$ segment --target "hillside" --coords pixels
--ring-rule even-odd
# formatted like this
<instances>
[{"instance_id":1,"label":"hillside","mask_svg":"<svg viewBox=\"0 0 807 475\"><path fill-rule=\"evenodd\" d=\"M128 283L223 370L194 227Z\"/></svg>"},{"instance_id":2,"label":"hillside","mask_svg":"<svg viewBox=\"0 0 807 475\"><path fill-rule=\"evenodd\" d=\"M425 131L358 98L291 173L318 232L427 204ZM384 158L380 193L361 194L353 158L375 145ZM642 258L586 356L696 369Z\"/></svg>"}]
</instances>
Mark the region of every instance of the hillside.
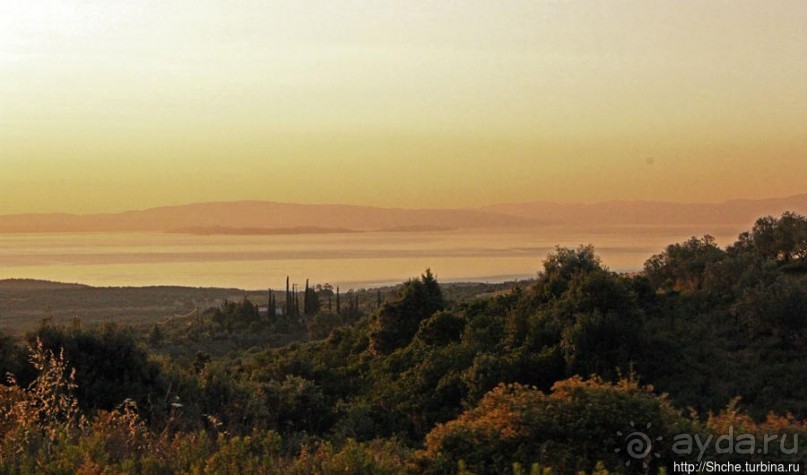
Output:
<instances>
[{"instance_id":1,"label":"hillside","mask_svg":"<svg viewBox=\"0 0 807 475\"><path fill-rule=\"evenodd\" d=\"M257 301L265 301L266 292L248 292L236 289L175 287L164 286L148 287L93 287L85 285L22 279L0 280L0 328L15 334L19 334L35 329L45 318L54 323L68 324L76 317L86 324L105 322L124 323L139 326L145 326L178 314L185 314L197 308L205 309L210 306L220 305L225 299L240 299L246 296Z\"/></svg>"},{"instance_id":2,"label":"hillside","mask_svg":"<svg viewBox=\"0 0 807 475\"><path fill-rule=\"evenodd\" d=\"M0 330L19 335L35 329L46 319L53 324L71 324L77 317L85 326L105 322L131 325L139 329L147 328L155 323L176 320L181 316L219 306L226 300L235 301L246 297L257 304L264 305L268 298L268 291L243 290L232 288L205 288L174 286L125 287L96 287L87 285L27 279L0 279ZM454 301L460 302L512 287L512 282L493 284L459 282L444 284L445 294ZM399 286L393 286L359 291L362 308L372 309L376 302L377 291L384 295L394 295ZM276 289L276 293L282 300L282 292Z\"/></svg>"},{"instance_id":3,"label":"hillside","mask_svg":"<svg viewBox=\"0 0 807 475\"><path fill-rule=\"evenodd\" d=\"M45 291L67 289L84 289L90 287L83 284L71 283L66 283L49 281L32 279L0 279L0 291L11 291L15 290L30 291L43 290Z\"/></svg>"}]
</instances>

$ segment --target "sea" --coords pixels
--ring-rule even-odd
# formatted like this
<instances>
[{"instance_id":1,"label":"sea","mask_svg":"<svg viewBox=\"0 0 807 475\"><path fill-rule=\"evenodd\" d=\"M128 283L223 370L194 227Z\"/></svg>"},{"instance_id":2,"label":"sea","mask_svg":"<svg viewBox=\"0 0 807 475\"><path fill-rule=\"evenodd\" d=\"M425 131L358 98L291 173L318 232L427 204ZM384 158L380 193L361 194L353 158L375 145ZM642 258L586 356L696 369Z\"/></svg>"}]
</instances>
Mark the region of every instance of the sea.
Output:
<instances>
[{"instance_id":1,"label":"sea","mask_svg":"<svg viewBox=\"0 0 807 475\"><path fill-rule=\"evenodd\" d=\"M284 288L287 275L297 283L309 278L312 283L337 285L344 289L356 289L395 284L420 275L428 268L443 282L499 282L534 278L542 267L542 260L558 246L572 247L593 244L604 265L614 271L627 273L639 271L646 260L670 244L681 242L692 236L713 235L722 246L732 243L742 229L729 227L687 226L613 226L596 228L564 225L522 229L429 231L419 232L373 232L285 235L191 235L160 233L72 233L0 234L0 279L25 278L113 287L171 285L198 287L219 287L255 290Z\"/></svg>"}]
</instances>

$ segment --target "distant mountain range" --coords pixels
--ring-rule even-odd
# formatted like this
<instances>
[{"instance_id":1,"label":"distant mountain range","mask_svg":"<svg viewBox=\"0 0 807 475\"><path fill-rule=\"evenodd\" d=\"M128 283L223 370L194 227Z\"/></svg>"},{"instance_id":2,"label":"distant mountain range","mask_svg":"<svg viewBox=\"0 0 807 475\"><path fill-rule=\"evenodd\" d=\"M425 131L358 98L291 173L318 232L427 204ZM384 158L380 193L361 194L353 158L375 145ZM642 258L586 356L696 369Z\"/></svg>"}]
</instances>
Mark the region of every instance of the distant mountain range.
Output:
<instances>
[{"instance_id":1,"label":"distant mountain range","mask_svg":"<svg viewBox=\"0 0 807 475\"><path fill-rule=\"evenodd\" d=\"M480 210L526 219L539 217L545 221L558 224L615 225L686 225L701 224L724 225L740 225L750 228L757 218L767 215L779 216L787 210L807 215L807 193L788 197L756 200L731 200L721 203L680 203L645 201L612 201L589 204L566 204L546 202L537 202L517 204L503 204L484 207Z\"/></svg>"},{"instance_id":2,"label":"distant mountain range","mask_svg":"<svg viewBox=\"0 0 807 475\"><path fill-rule=\"evenodd\" d=\"M769 214L778 215L785 211L807 214L807 193L789 197L758 200L733 200L716 204L690 204L644 201L613 201L589 204L571 204L544 202L495 205L471 209L411 209L342 205L314 205L253 201L202 203L114 213L82 215L61 213L0 215L0 233L63 232L173 232L197 234L265 234L376 231L381 230L407 232L430 230L520 228L547 225L675 225L702 224L751 226L756 218Z\"/></svg>"},{"instance_id":3,"label":"distant mountain range","mask_svg":"<svg viewBox=\"0 0 807 475\"><path fill-rule=\"evenodd\" d=\"M114 213L86 215L62 214L24 214L0 216L0 232L71 232L94 231L141 231L174 232L184 230L196 233L206 228L220 234L223 228L232 229L234 234L242 233L244 229L279 229L291 230L303 228L336 229L359 231L390 229L455 228L482 228L524 226L535 224L533 219L474 209L410 209L341 205L314 205L279 203L264 201L237 201L193 204Z\"/></svg>"}]
</instances>

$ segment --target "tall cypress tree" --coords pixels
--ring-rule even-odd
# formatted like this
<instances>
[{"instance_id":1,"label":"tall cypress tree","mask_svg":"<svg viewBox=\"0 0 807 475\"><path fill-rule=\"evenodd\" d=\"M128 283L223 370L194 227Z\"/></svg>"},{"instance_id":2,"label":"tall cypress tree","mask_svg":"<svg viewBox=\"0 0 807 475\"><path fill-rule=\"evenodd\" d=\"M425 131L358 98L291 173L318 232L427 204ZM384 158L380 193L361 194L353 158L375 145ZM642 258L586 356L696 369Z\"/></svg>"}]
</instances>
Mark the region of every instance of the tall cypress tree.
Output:
<instances>
[{"instance_id":1,"label":"tall cypress tree","mask_svg":"<svg viewBox=\"0 0 807 475\"><path fill-rule=\"evenodd\" d=\"M297 289L297 284L293 284L293 291L294 315L299 318L300 314L300 304L299 297Z\"/></svg>"},{"instance_id":2,"label":"tall cypress tree","mask_svg":"<svg viewBox=\"0 0 807 475\"><path fill-rule=\"evenodd\" d=\"M320 307L319 297L314 289L309 286L309 281L310 280L306 279L306 283L303 300L304 306L304 314L307 316L313 316L319 311Z\"/></svg>"},{"instance_id":3,"label":"tall cypress tree","mask_svg":"<svg viewBox=\"0 0 807 475\"><path fill-rule=\"evenodd\" d=\"M267 303L267 319L272 320L275 315L274 306L274 297L273 290L270 288L268 289L269 293Z\"/></svg>"},{"instance_id":4,"label":"tall cypress tree","mask_svg":"<svg viewBox=\"0 0 807 475\"><path fill-rule=\"evenodd\" d=\"M297 291L297 285L296 283L292 283L292 315L295 317L299 317L299 303Z\"/></svg>"},{"instance_id":5,"label":"tall cypress tree","mask_svg":"<svg viewBox=\"0 0 807 475\"><path fill-rule=\"evenodd\" d=\"M293 311L293 306L291 298L290 285L290 280L287 274L286 283L286 287L285 310L285 316L290 317Z\"/></svg>"},{"instance_id":6,"label":"tall cypress tree","mask_svg":"<svg viewBox=\"0 0 807 475\"><path fill-rule=\"evenodd\" d=\"M309 284L309 279L306 277L304 294L303 301L303 312L306 316L310 314L310 305L311 307L309 293L310 289Z\"/></svg>"}]
</instances>

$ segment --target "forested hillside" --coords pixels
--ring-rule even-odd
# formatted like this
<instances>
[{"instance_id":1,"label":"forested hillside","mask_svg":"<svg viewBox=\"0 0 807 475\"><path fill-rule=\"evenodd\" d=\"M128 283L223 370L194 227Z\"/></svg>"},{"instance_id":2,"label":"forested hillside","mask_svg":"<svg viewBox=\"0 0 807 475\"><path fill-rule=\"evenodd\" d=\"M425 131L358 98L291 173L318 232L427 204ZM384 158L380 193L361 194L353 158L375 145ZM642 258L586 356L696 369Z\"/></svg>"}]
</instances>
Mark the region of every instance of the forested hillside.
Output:
<instances>
[{"instance_id":1,"label":"forested hillside","mask_svg":"<svg viewBox=\"0 0 807 475\"><path fill-rule=\"evenodd\" d=\"M431 270L401 285L394 295L367 293L377 301L361 305L343 295L344 301L316 301L317 311L261 316L251 301L229 302L180 322L162 322L146 332L118 326L44 325L20 341L4 336L0 345L0 370L15 375L1 388L0 473L549 473L655 472L676 462L698 460L698 451L686 454L673 450L672 440L680 433L714 436L744 432L759 440L767 434L789 435L792 439L765 452L705 453L705 461L803 461L807 452L807 387L807 218L788 212L778 218L764 217L724 250L708 235L671 245L648 259L641 274L621 275L604 268L593 247L559 248L545 258L536 281L469 299L458 299L444 291ZM234 345L225 352L206 351L205 346L254 333L299 331L302 340L280 348ZM637 424L657 441L641 458L626 450L624 436Z\"/></svg>"}]
</instances>

